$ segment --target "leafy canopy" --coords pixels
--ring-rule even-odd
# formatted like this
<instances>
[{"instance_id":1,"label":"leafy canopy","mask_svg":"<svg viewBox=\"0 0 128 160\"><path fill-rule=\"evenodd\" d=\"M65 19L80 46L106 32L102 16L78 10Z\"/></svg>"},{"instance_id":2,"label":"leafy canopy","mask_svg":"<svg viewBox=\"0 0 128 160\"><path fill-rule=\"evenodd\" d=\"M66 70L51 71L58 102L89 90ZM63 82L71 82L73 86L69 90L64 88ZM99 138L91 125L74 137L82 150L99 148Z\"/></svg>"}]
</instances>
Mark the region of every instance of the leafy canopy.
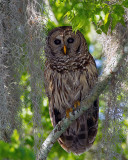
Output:
<instances>
[{"instance_id":1,"label":"leafy canopy","mask_svg":"<svg viewBox=\"0 0 128 160\"><path fill-rule=\"evenodd\" d=\"M97 33L103 33L101 32L107 33L109 27L111 28L111 32L114 29L117 23L122 23L120 24L125 25L124 20L124 16L125 12L124 7L128 8L128 1L126 0L121 0L113 2L110 2L110 0L72 0L74 1L68 0L50 0L50 3L57 19L59 23L59 25L62 24L62 25L66 23L68 24L72 23L72 26L75 31L78 29L81 30L86 33L89 32L90 28L90 25L93 23L95 25ZM68 22L66 18L66 16L68 18ZM64 22L63 20L64 17Z\"/></svg>"}]
</instances>

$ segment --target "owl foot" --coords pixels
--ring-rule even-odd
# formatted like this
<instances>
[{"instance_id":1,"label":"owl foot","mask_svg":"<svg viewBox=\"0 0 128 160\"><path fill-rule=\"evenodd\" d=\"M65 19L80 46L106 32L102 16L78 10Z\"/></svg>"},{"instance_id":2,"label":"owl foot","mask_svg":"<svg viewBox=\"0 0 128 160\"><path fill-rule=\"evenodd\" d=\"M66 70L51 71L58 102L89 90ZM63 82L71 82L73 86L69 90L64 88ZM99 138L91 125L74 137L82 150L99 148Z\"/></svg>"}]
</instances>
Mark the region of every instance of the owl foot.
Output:
<instances>
[{"instance_id":1,"label":"owl foot","mask_svg":"<svg viewBox=\"0 0 128 160\"><path fill-rule=\"evenodd\" d=\"M66 108L66 117L69 118L69 113L73 111L72 108L68 108L67 110Z\"/></svg>"},{"instance_id":2,"label":"owl foot","mask_svg":"<svg viewBox=\"0 0 128 160\"><path fill-rule=\"evenodd\" d=\"M76 107L80 106L80 101L76 101L74 104L74 108L78 108Z\"/></svg>"}]
</instances>

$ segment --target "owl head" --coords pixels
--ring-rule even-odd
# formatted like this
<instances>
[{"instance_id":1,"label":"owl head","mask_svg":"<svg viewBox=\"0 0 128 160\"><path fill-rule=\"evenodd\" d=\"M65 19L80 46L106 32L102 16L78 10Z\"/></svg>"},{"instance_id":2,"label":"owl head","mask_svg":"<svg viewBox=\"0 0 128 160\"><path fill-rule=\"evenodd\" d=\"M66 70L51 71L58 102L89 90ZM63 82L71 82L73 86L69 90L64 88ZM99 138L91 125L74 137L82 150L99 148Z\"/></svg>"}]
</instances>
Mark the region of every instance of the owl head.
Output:
<instances>
[{"instance_id":1,"label":"owl head","mask_svg":"<svg viewBox=\"0 0 128 160\"><path fill-rule=\"evenodd\" d=\"M88 50L87 44L84 38L84 37L80 31L77 31L76 33L72 31L72 27L70 26L61 26L63 27L59 27L55 28L49 32L47 39L47 45L45 50L46 55L50 57L63 58L70 57L76 57L80 55L81 54L87 54L85 50Z\"/></svg>"}]
</instances>

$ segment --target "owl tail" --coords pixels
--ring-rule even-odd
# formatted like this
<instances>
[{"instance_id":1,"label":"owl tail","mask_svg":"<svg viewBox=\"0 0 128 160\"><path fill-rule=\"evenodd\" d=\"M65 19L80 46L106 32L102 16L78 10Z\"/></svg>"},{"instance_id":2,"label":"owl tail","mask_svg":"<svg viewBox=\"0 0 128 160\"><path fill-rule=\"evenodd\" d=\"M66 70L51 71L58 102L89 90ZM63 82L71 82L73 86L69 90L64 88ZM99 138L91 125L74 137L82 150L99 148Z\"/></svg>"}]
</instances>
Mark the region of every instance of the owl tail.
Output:
<instances>
[{"instance_id":1,"label":"owl tail","mask_svg":"<svg viewBox=\"0 0 128 160\"><path fill-rule=\"evenodd\" d=\"M58 141L62 148L68 152L72 152L76 154L81 154L89 149L92 145L95 139L97 133L98 127L98 114L99 110L98 105L98 101L95 101L93 106L92 106L76 120L74 121L66 131L66 132L63 133L58 140ZM56 120L54 122L61 119L59 119L59 118L61 114L62 113L58 113L54 115Z\"/></svg>"}]
</instances>

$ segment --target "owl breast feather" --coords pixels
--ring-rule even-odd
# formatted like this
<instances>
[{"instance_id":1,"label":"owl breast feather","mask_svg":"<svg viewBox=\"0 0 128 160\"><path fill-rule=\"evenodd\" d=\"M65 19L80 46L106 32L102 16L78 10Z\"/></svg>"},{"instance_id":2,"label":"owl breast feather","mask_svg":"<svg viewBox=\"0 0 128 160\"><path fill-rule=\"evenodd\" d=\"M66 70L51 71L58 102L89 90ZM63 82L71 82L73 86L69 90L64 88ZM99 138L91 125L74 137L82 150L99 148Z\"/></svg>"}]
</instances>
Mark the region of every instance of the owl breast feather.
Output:
<instances>
[{"instance_id":1,"label":"owl breast feather","mask_svg":"<svg viewBox=\"0 0 128 160\"><path fill-rule=\"evenodd\" d=\"M72 64L67 61L67 65L61 64L59 61L59 64L46 62L45 77L45 84L46 92L48 96L49 100L49 111L51 120L54 127L62 118L66 117L66 111L69 107L74 109L74 103L77 101L82 101L88 95L90 91L94 86L97 80L97 72L96 67L94 61L93 62L91 57L88 62L88 64L85 59L85 61L81 61L81 63L78 63L78 59L74 62L72 62ZM81 116L76 120L73 123L66 131L66 132L62 134L58 141L62 147L63 148L67 151L70 152L70 151L77 154L81 154L82 153L91 147L94 141L97 132L98 124L98 100L96 100L90 108Z\"/></svg>"}]
</instances>

